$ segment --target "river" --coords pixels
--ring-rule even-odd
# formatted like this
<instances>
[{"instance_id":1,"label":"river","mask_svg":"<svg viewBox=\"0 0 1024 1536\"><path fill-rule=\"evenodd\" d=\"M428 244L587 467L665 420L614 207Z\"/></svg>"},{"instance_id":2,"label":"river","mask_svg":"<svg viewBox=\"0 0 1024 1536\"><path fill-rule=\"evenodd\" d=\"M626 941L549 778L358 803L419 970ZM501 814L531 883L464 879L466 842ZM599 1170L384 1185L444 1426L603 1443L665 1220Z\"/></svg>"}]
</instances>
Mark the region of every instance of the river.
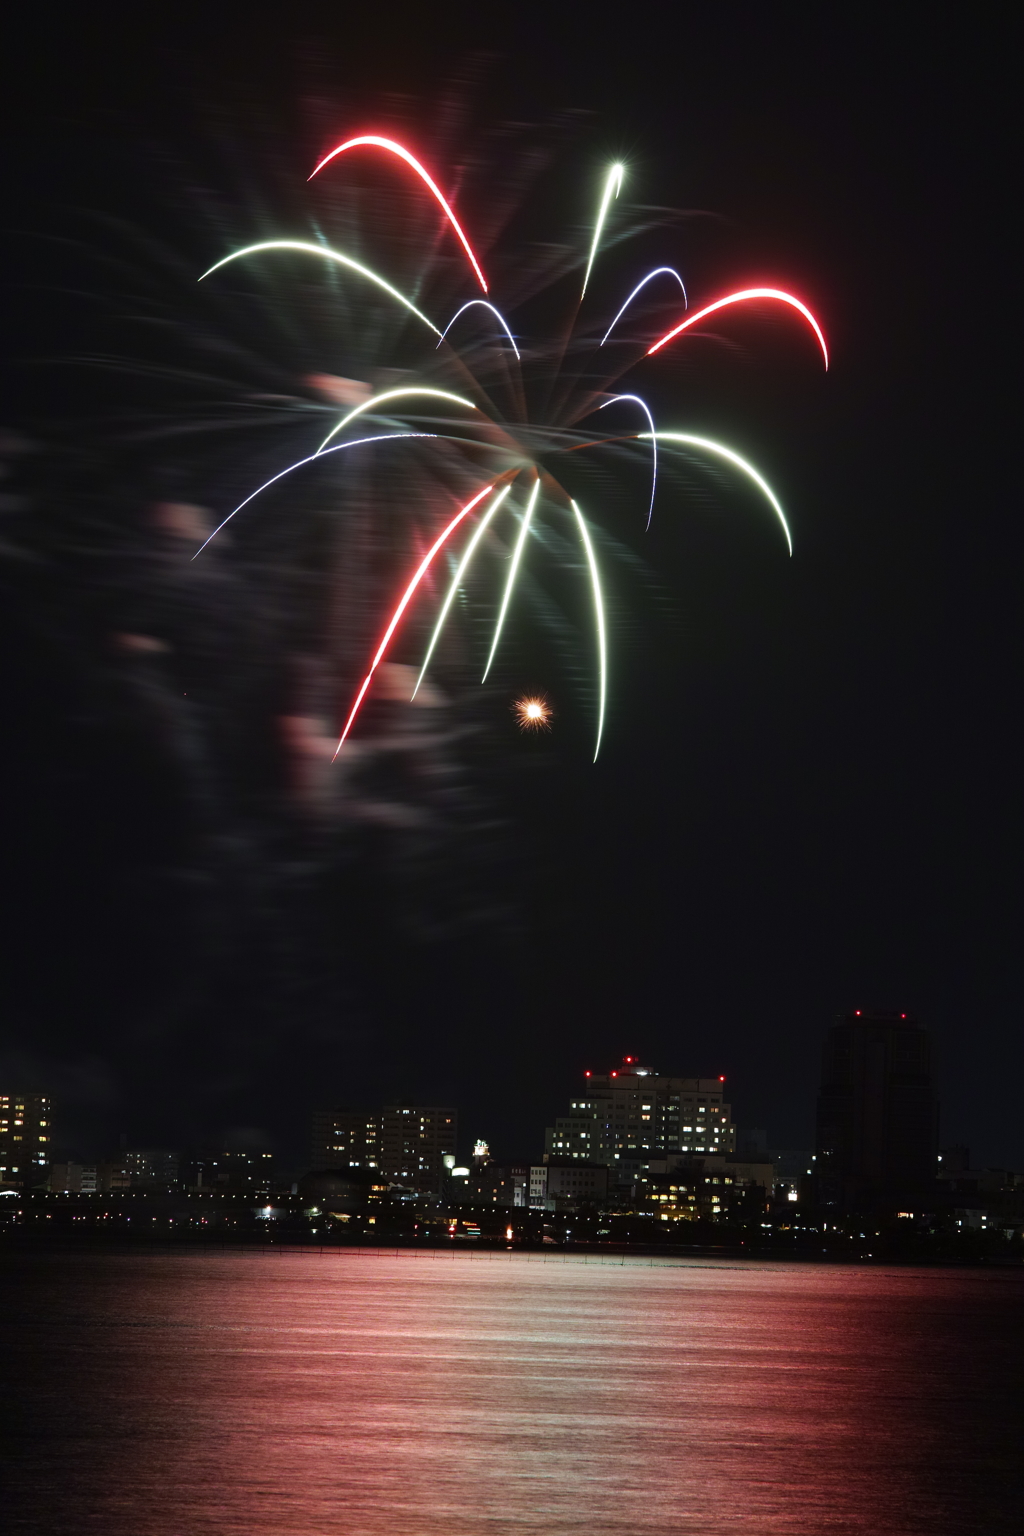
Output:
<instances>
[{"instance_id":1,"label":"river","mask_svg":"<svg viewBox=\"0 0 1024 1536\"><path fill-rule=\"evenodd\" d=\"M1024 1493L1019 1482L1024 1281L1022 1272L600 1257L470 1251L5 1253L0 1266L4 1531L118 1536L546 1536L665 1536L675 1532L784 1536L994 1533L1024 1528Z\"/></svg>"}]
</instances>

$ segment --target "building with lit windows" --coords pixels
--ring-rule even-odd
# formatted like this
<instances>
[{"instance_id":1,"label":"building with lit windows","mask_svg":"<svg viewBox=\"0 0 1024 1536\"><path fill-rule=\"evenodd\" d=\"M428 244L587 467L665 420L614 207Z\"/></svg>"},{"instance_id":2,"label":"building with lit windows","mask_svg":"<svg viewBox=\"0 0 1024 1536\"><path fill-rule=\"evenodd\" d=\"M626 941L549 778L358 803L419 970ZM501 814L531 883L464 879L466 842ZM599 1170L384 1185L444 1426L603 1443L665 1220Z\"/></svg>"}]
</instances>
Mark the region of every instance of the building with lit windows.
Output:
<instances>
[{"instance_id":1,"label":"building with lit windows","mask_svg":"<svg viewBox=\"0 0 1024 1536\"><path fill-rule=\"evenodd\" d=\"M372 1112L336 1109L313 1111L311 1122L310 1167L312 1171L352 1168L379 1169L381 1161L382 1118L380 1112Z\"/></svg>"},{"instance_id":2,"label":"building with lit windows","mask_svg":"<svg viewBox=\"0 0 1024 1536\"><path fill-rule=\"evenodd\" d=\"M824 1043L821 1085L818 1098L815 1174L818 1198L824 1204L848 1209L883 1204L914 1202L933 1193L937 1161L937 1108L933 1083L930 1036L926 1028L903 1013L858 1011L834 1020Z\"/></svg>"},{"instance_id":3,"label":"building with lit windows","mask_svg":"<svg viewBox=\"0 0 1024 1536\"><path fill-rule=\"evenodd\" d=\"M585 1163L574 1159L550 1159L546 1164L533 1166L530 1170L530 1206L534 1209L553 1211L577 1209L581 1206L595 1205L605 1201L608 1192L609 1168L604 1164Z\"/></svg>"},{"instance_id":4,"label":"building with lit windows","mask_svg":"<svg viewBox=\"0 0 1024 1536\"><path fill-rule=\"evenodd\" d=\"M635 1057L625 1057L621 1067L604 1075L586 1071L582 1091L570 1101L568 1116L559 1117L546 1134L547 1160L573 1160L609 1166L612 1183L633 1182L638 1171L652 1159L674 1153L730 1155L735 1151L736 1135L731 1118L731 1107L724 1099L725 1078L668 1077L639 1065Z\"/></svg>"},{"instance_id":5,"label":"building with lit windows","mask_svg":"<svg viewBox=\"0 0 1024 1536\"><path fill-rule=\"evenodd\" d=\"M127 1191L132 1185L132 1176L122 1162L79 1163L71 1161L55 1163L50 1166L46 1187L52 1193L94 1194Z\"/></svg>"},{"instance_id":6,"label":"building with lit windows","mask_svg":"<svg viewBox=\"0 0 1024 1536\"><path fill-rule=\"evenodd\" d=\"M454 1154L458 1116L454 1109L401 1103L385 1107L382 1111L314 1110L311 1122L310 1169L315 1170L362 1168L379 1173L383 1181L422 1193L441 1193L444 1156Z\"/></svg>"},{"instance_id":7,"label":"building with lit windows","mask_svg":"<svg viewBox=\"0 0 1024 1536\"><path fill-rule=\"evenodd\" d=\"M50 1161L51 1131L50 1101L48 1097L36 1094L0 1094L0 1186L11 1188L29 1188L42 1181L45 1169Z\"/></svg>"},{"instance_id":8,"label":"building with lit windows","mask_svg":"<svg viewBox=\"0 0 1024 1536\"><path fill-rule=\"evenodd\" d=\"M714 1221L739 1216L759 1216L766 1211L771 1197L773 1170L771 1163L743 1163L712 1155L703 1157L669 1157L664 1160L653 1160L647 1177L634 1191L635 1208L649 1210L667 1221L693 1220Z\"/></svg>"},{"instance_id":9,"label":"building with lit windows","mask_svg":"<svg viewBox=\"0 0 1024 1536\"><path fill-rule=\"evenodd\" d=\"M146 1148L123 1152L121 1161L131 1178L132 1187L153 1190L171 1190L176 1188L179 1182L181 1157L178 1151L166 1148Z\"/></svg>"},{"instance_id":10,"label":"building with lit windows","mask_svg":"<svg viewBox=\"0 0 1024 1536\"><path fill-rule=\"evenodd\" d=\"M181 1160L179 1177L182 1188L194 1191L209 1191L223 1193L249 1193L255 1196L268 1194L273 1178L273 1156L270 1152L235 1150L203 1150L185 1155Z\"/></svg>"},{"instance_id":11,"label":"building with lit windows","mask_svg":"<svg viewBox=\"0 0 1024 1536\"><path fill-rule=\"evenodd\" d=\"M457 1114L454 1108L418 1106L404 1103L384 1107L381 1119L381 1171L389 1182L420 1193L440 1195L444 1171L443 1158L456 1152Z\"/></svg>"}]
</instances>

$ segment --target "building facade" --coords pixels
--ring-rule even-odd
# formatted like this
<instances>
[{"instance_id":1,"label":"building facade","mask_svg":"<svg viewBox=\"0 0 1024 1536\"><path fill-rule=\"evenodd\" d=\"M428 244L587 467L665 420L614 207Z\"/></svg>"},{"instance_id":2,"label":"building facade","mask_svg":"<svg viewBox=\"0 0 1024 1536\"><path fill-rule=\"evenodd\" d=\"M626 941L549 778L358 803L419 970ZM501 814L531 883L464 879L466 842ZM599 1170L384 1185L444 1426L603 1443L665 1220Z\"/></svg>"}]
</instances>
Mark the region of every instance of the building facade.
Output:
<instances>
[{"instance_id":1,"label":"building facade","mask_svg":"<svg viewBox=\"0 0 1024 1536\"><path fill-rule=\"evenodd\" d=\"M46 1168L50 1162L51 1132L50 1100L46 1095L24 1094L0 1094L0 1186L11 1188L30 1188L43 1180Z\"/></svg>"},{"instance_id":2,"label":"building facade","mask_svg":"<svg viewBox=\"0 0 1024 1536\"><path fill-rule=\"evenodd\" d=\"M440 1194L444 1172L443 1158L456 1152L457 1114L454 1108L398 1103L373 1112L340 1109L314 1111L311 1120L310 1166L312 1170L360 1168L378 1173L387 1183L420 1193Z\"/></svg>"},{"instance_id":3,"label":"building facade","mask_svg":"<svg viewBox=\"0 0 1024 1536\"><path fill-rule=\"evenodd\" d=\"M80 1163L69 1161L50 1165L46 1188L53 1193L95 1194L126 1191L132 1186L132 1175L123 1162Z\"/></svg>"},{"instance_id":4,"label":"building facade","mask_svg":"<svg viewBox=\"0 0 1024 1536\"><path fill-rule=\"evenodd\" d=\"M586 1163L572 1158L563 1159L549 1158L545 1164L530 1167L529 1201L532 1209L549 1211L575 1210L582 1206L600 1205L607 1199L609 1180L609 1168L607 1164Z\"/></svg>"},{"instance_id":5,"label":"building facade","mask_svg":"<svg viewBox=\"0 0 1024 1536\"><path fill-rule=\"evenodd\" d=\"M244 1193L262 1197L269 1192L273 1178L273 1155L268 1152L233 1150L208 1150L186 1155L180 1163L180 1181L183 1188L196 1191L209 1191L225 1193Z\"/></svg>"},{"instance_id":6,"label":"building facade","mask_svg":"<svg viewBox=\"0 0 1024 1536\"><path fill-rule=\"evenodd\" d=\"M130 1174L133 1187L154 1190L172 1190L178 1187L180 1176L181 1154L176 1150L165 1148L145 1148L124 1152L122 1159L123 1165Z\"/></svg>"},{"instance_id":7,"label":"building facade","mask_svg":"<svg viewBox=\"0 0 1024 1536\"><path fill-rule=\"evenodd\" d=\"M381 1163L382 1118L380 1113L339 1109L313 1111L311 1122L310 1167L312 1171L331 1169L359 1168L378 1169Z\"/></svg>"},{"instance_id":8,"label":"building facade","mask_svg":"<svg viewBox=\"0 0 1024 1536\"><path fill-rule=\"evenodd\" d=\"M714 1155L692 1157L683 1155L652 1161L649 1174L634 1193L634 1209L649 1209L666 1221L714 1221L745 1216L759 1218L768 1208L772 1193L773 1167L771 1163L749 1163Z\"/></svg>"},{"instance_id":9,"label":"building facade","mask_svg":"<svg viewBox=\"0 0 1024 1536\"><path fill-rule=\"evenodd\" d=\"M456 1153L457 1115L455 1108L396 1104L384 1108L381 1118L381 1145L380 1168L390 1183L424 1194L441 1194L444 1174L443 1157Z\"/></svg>"},{"instance_id":10,"label":"building facade","mask_svg":"<svg viewBox=\"0 0 1024 1536\"><path fill-rule=\"evenodd\" d=\"M545 1137L548 1159L572 1160L609 1166L611 1181L631 1182L637 1168L652 1159L675 1153L731 1155L735 1150L736 1134L731 1118L731 1107L724 1099L725 1078L669 1077L640 1066L634 1057L625 1057L621 1068L606 1074L585 1073L583 1091L571 1100L568 1115L558 1118Z\"/></svg>"},{"instance_id":11,"label":"building facade","mask_svg":"<svg viewBox=\"0 0 1024 1536\"><path fill-rule=\"evenodd\" d=\"M926 1028L904 1014L859 1011L836 1019L826 1037L817 1110L816 1180L821 1203L845 1209L918 1200L934 1187L937 1165L937 1107L934 1092L930 1037Z\"/></svg>"}]
</instances>

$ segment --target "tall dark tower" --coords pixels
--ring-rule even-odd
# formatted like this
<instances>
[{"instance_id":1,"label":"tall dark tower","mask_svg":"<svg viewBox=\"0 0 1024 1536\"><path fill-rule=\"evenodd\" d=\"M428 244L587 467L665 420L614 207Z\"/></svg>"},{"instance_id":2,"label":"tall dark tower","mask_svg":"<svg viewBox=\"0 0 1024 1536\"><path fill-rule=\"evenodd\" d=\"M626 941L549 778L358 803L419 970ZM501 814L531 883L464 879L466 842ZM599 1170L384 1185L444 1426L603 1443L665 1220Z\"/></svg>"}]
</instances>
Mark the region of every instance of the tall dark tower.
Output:
<instances>
[{"instance_id":1,"label":"tall dark tower","mask_svg":"<svg viewBox=\"0 0 1024 1536\"><path fill-rule=\"evenodd\" d=\"M817 1184L820 1203L844 1209L921 1203L932 1188L937 1166L937 1110L933 1085L930 1037L925 1027L903 1014L860 1011L836 1019L825 1040L817 1114Z\"/></svg>"}]
</instances>

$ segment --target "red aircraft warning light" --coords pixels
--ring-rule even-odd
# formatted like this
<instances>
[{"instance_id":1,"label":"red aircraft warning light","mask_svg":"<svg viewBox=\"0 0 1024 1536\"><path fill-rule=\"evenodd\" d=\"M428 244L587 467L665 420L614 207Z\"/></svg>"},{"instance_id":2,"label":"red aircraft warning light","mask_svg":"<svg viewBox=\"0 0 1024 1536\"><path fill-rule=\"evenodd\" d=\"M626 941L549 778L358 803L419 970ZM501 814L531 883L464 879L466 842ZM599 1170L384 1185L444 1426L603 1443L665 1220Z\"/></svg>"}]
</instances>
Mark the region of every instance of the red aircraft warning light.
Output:
<instances>
[{"instance_id":1,"label":"red aircraft warning light","mask_svg":"<svg viewBox=\"0 0 1024 1536\"><path fill-rule=\"evenodd\" d=\"M720 1075L718 1080L723 1083L726 1081L726 1077L724 1075Z\"/></svg>"}]
</instances>

